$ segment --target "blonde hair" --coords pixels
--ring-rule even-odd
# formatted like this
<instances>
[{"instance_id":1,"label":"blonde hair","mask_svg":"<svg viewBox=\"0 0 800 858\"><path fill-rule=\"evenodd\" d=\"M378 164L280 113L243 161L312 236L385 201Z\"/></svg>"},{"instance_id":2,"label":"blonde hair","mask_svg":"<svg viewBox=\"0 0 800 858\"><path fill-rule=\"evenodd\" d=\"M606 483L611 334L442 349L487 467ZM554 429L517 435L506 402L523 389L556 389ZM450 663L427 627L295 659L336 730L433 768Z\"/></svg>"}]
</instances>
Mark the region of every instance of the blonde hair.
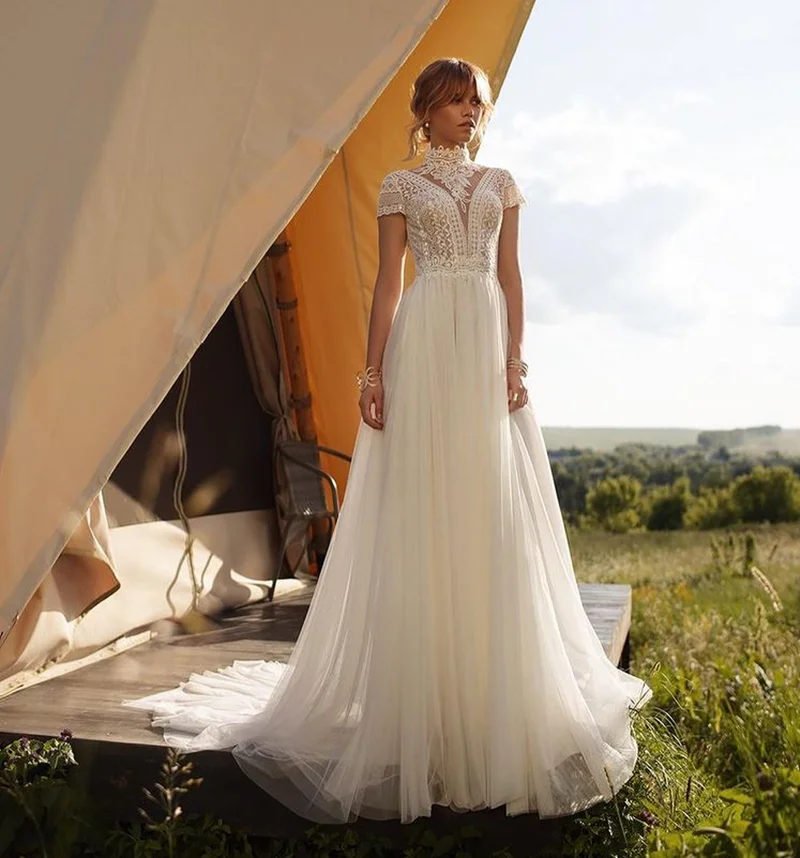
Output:
<instances>
[{"instance_id":1,"label":"blonde hair","mask_svg":"<svg viewBox=\"0 0 800 858\"><path fill-rule=\"evenodd\" d=\"M409 148L406 160L412 159L419 153L421 145L425 142L430 143L430 133L429 118L433 111L449 103L455 98L463 97L475 84L477 95L481 102L482 115L476 131L475 140L480 141L494 107L492 99L491 87L486 73L482 68L466 60L451 57L436 60L427 65L420 73L412 86L410 107L413 117L408 134Z\"/></svg>"}]
</instances>

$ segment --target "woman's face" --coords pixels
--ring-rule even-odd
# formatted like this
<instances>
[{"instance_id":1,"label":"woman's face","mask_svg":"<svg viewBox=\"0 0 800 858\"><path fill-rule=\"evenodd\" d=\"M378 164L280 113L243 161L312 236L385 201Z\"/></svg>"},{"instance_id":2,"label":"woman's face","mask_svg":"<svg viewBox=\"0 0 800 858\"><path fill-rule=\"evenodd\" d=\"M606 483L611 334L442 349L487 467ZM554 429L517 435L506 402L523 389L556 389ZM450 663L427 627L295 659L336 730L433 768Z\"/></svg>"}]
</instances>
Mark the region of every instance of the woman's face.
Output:
<instances>
[{"instance_id":1,"label":"woman's face","mask_svg":"<svg viewBox=\"0 0 800 858\"><path fill-rule=\"evenodd\" d=\"M442 106L432 111L429 118L431 139L431 146L443 145L468 144L474 136L481 119L483 111L474 81L470 89L462 95L455 98L448 104Z\"/></svg>"}]
</instances>

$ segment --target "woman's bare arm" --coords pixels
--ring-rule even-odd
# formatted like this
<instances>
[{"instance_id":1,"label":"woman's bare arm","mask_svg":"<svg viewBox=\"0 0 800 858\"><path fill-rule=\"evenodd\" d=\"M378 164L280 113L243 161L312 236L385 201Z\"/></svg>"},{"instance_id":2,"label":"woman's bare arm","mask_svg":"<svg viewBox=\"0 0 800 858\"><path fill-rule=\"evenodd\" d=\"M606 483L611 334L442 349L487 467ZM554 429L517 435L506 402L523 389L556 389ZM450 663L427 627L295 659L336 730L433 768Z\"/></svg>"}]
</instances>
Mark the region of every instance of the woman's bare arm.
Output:
<instances>
[{"instance_id":1,"label":"woman's bare arm","mask_svg":"<svg viewBox=\"0 0 800 858\"><path fill-rule=\"evenodd\" d=\"M366 365L381 368L385 347L403 287L403 274L407 239L405 216L400 212L378 217L379 239L379 263L374 290L369 322ZM383 429L383 384L367 386L362 393L359 401L362 417L367 424L376 429Z\"/></svg>"},{"instance_id":2,"label":"woman's bare arm","mask_svg":"<svg viewBox=\"0 0 800 858\"><path fill-rule=\"evenodd\" d=\"M500 231L498 253L498 278L505 294L508 308L509 347L507 357L521 358L525 322L524 309L523 280L519 260L519 206L505 208Z\"/></svg>"},{"instance_id":3,"label":"woman's bare arm","mask_svg":"<svg viewBox=\"0 0 800 858\"><path fill-rule=\"evenodd\" d=\"M406 224L405 217L401 212L378 217L379 241L378 239L379 262L373 296L369 326L366 365L380 367L387 338L402 290L406 243Z\"/></svg>"},{"instance_id":4,"label":"woman's bare arm","mask_svg":"<svg viewBox=\"0 0 800 858\"><path fill-rule=\"evenodd\" d=\"M505 295L508 313L508 348L506 356L521 359L525 323L524 308L524 290L519 258L519 206L511 206L504 209L498 244L498 279ZM527 392L518 369L508 368L507 372L508 376L509 403L512 410L527 403ZM513 394L517 394L517 400L512 400Z\"/></svg>"}]
</instances>

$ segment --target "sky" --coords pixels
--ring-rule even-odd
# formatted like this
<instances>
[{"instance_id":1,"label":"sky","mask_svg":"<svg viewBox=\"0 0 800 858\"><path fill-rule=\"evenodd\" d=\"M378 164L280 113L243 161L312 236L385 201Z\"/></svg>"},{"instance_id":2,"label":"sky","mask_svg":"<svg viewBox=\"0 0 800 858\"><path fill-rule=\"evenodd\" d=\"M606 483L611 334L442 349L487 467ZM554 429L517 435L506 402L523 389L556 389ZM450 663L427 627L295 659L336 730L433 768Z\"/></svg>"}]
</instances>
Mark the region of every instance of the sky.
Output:
<instances>
[{"instance_id":1,"label":"sky","mask_svg":"<svg viewBox=\"0 0 800 858\"><path fill-rule=\"evenodd\" d=\"M521 215L520 249L526 293L523 355L530 365L527 384L538 421L545 426L637 426L723 428L767 424L800 428L800 53L800 5L794 0L772 0L758 5L740 0L673 0L663 3L630 0L537 0L500 94L477 162L509 168L529 201Z\"/></svg>"}]
</instances>

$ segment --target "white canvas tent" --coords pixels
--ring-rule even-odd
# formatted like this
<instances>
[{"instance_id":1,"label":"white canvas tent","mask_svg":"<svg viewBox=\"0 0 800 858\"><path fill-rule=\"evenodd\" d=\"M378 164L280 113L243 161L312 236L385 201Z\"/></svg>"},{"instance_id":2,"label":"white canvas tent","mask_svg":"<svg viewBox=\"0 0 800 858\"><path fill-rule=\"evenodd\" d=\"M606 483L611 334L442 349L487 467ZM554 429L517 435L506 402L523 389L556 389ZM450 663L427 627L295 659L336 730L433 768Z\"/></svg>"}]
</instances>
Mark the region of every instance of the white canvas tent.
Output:
<instances>
[{"instance_id":1,"label":"white canvas tent","mask_svg":"<svg viewBox=\"0 0 800 858\"><path fill-rule=\"evenodd\" d=\"M374 267L355 245L371 237L374 198L381 175L399 161L408 84L424 61L447 52L468 55L492 70L499 85L533 2L520 0L352 0L272 2L261 0L150 0L138 3L82 0L68 4L5 3L0 9L0 188L0 655L7 672L102 644L137 625L107 598L122 583L163 604L164 578L153 581L157 596L141 584L157 565L133 526L108 529L101 489L276 236L291 221L300 240L314 222L349 219L346 263L330 258L325 294L356 262L360 278L340 296L343 310L357 302L359 312L347 349L323 368L318 352L310 354L324 443L346 448L357 418L351 402L346 420L331 419L341 386L326 391L326 372L351 377L363 356L368 288ZM308 250L302 275L308 306L304 326L319 325L312 299L323 295L318 262ZM158 551L171 542L180 557L183 533L168 522L149 522L163 531ZM79 647L73 624L89 607L94 627ZM264 594L255 582L234 587L239 602ZM343 160L345 140L353 155L343 179L326 167ZM342 187L347 189L347 210L330 209ZM297 212L324 174L303 215ZM138 619L162 610L150 604ZM324 234L315 255L326 254Z\"/></svg>"}]
</instances>

